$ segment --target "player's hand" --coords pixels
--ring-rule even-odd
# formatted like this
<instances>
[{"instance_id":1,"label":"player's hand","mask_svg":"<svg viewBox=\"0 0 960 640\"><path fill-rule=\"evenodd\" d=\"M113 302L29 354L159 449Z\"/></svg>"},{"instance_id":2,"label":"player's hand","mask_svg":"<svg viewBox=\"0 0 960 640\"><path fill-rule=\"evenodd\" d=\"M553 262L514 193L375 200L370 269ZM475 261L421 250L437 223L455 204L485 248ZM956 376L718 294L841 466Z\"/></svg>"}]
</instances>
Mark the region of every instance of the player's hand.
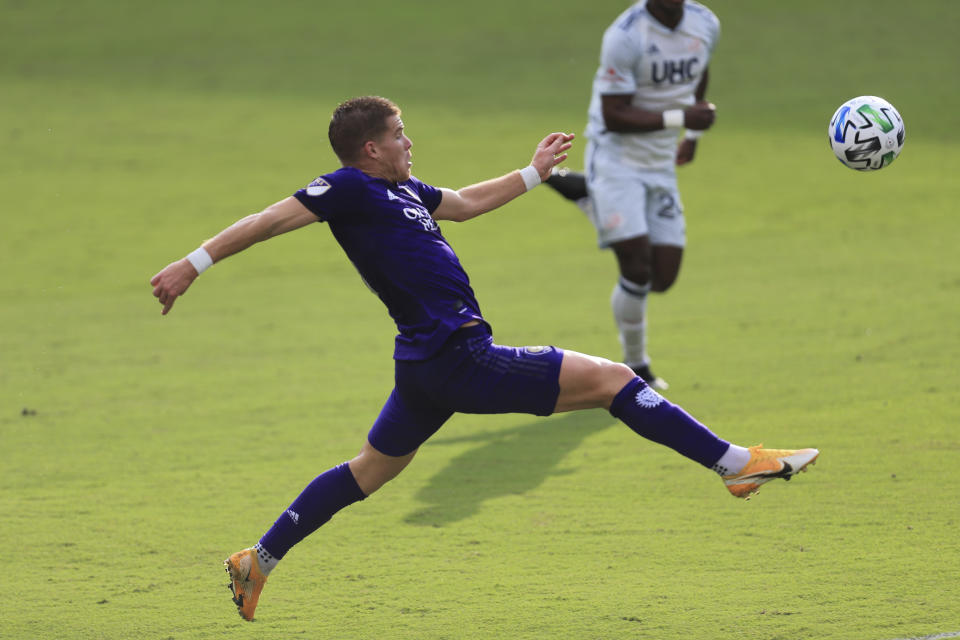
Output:
<instances>
[{"instance_id":1,"label":"player's hand","mask_svg":"<svg viewBox=\"0 0 960 640\"><path fill-rule=\"evenodd\" d=\"M714 123L716 115L716 106L709 102L700 101L684 110L684 125L687 129L696 130L705 130L710 128Z\"/></svg>"},{"instance_id":2,"label":"player's hand","mask_svg":"<svg viewBox=\"0 0 960 640\"><path fill-rule=\"evenodd\" d=\"M531 163L539 173L542 182L549 178L552 168L565 160L569 157L565 152L571 148L575 134L570 134L555 132L545 137L538 145Z\"/></svg>"},{"instance_id":3,"label":"player's hand","mask_svg":"<svg viewBox=\"0 0 960 640\"><path fill-rule=\"evenodd\" d=\"M679 166L692 162L695 154L697 139L683 138L678 147L676 158L676 165Z\"/></svg>"},{"instance_id":4,"label":"player's hand","mask_svg":"<svg viewBox=\"0 0 960 640\"><path fill-rule=\"evenodd\" d=\"M170 264L150 279L150 284L154 286L153 294L163 306L162 315L166 315L172 307L175 301L179 296L183 295L199 274L193 266L187 259L183 258Z\"/></svg>"}]
</instances>

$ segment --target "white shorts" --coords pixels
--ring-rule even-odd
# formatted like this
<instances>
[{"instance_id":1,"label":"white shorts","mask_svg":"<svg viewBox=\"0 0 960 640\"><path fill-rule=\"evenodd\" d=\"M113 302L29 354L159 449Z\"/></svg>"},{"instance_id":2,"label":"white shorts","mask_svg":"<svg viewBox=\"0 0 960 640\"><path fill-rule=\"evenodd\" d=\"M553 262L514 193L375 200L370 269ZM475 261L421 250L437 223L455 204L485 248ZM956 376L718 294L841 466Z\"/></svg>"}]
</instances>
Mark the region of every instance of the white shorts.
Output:
<instances>
[{"instance_id":1,"label":"white shorts","mask_svg":"<svg viewBox=\"0 0 960 640\"><path fill-rule=\"evenodd\" d=\"M590 197L581 204L596 229L599 247L606 248L616 242L646 235L652 245L664 245L684 247L686 242L685 221L674 170L644 170L626 167L615 151L591 142L586 148L585 157L587 188Z\"/></svg>"}]
</instances>

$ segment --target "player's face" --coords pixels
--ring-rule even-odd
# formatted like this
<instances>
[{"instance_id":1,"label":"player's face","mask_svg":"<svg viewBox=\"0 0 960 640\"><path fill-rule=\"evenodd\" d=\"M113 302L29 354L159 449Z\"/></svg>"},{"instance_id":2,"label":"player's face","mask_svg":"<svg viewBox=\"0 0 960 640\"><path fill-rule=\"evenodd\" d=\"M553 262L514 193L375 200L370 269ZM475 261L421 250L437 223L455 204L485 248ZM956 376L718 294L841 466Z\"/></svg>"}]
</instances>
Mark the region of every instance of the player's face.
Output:
<instances>
[{"instance_id":1,"label":"player's face","mask_svg":"<svg viewBox=\"0 0 960 640\"><path fill-rule=\"evenodd\" d=\"M412 144L409 138L405 135L403 121L397 116L390 116L387 121L388 128L386 133L377 142L377 148L381 155L379 161L380 167L386 178L396 182L401 182L410 178L411 159L412 155L410 151Z\"/></svg>"}]
</instances>

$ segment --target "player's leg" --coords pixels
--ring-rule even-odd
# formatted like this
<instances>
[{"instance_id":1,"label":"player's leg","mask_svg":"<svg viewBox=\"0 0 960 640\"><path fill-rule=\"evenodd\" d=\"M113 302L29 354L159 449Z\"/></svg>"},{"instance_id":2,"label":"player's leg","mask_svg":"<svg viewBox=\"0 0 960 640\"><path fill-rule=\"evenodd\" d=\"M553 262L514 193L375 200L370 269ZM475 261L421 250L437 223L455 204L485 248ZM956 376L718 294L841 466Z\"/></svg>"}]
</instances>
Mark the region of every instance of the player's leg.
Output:
<instances>
[{"instance_id":1,"label":"player's leg","mask_svg":"<svg viewBox=\"0 0 960 640\"><path fill-rule=\"evenodd\" d=\"M684 250L683 246L661 245L651 245L651 262L652 266L651 285L651 291L658 293L666 292L675 283L680 271Z\"/></svg>"},{"instance_id":2,"label":"player's leg","mask_svg":"<svg viewBox=\"0 0 960 640\"><path fill-rule=\"evenodd\" d=\"M599 247L613 249L618 269L618 277L611 294L610 304L622 349L622 361L653 386L663 389L668 385L650 371L650 358L647 352L647 300L654 283L654 265L648 218L650 206L657 203L652 200L643 176L634 171L625 170L619 158L598 147L590 152L587 177L591 205L591 220L596 228Z\"/></svg>"},{"instance_id":3,"label":"player's leg","mask_svg":"<svg viewBox=\"0 0 960 640\"><path fill-rule=\"evenodd\" d=\"M626 366L604 359L564 350L559 376L560 391L555 408L556 412L593 408L604 408L641 436L669 447L721 475L730 492L736 497L749 498L767 481L780 477L788 479L814 461L819 453L816 449L786 450L764 449L760 446L745 448L723 440L681 408L660 395Z\"/></svg>"},{"instance_id":4,"label":"player's leg","mask_svg":"<svg viewBox=\"0 0 960 640\"><path fill-rule=\"evenodd\" d=\"M457 411L472 413L518 412L539 415L590 408L605 408L641 436L665 445L719 473L734 496L748 497L763 483L775 477L789 477L816 458L816 450L767 450L757 447L747 449L724 441L678 406L671 403L653 390L627 366L609 360L551 347L507 347L495 344L483 327L474 327L456 339L458 359L429 386Z\"/></svg>"},{"instance_id":5,"label":"player's leg","mask_svg":"<svg viewBox=\"0 0 960 640\"><path fill-rule=\"evenodd\" d=\"M627 366L605 359L549 347L508 347L495 344L485 327L474 327L454 339L462 342L462 346L454 352L460 356L431 386L457 411L469 413L493 413L518 412L539 415L589 408L606 408L639 434L670 447L708 467L720 461L732 446L718 438L704 426L657 394Z\"/></svg>"},{"instance_id":6,"label":"player's leg","mask_svg":"<svg viewBox=\"0 0 960 640\"><path fill-rule=\"evenodd\" d=\"M252 621L260 594L269 574L290 549L331 519L338 511L367 497L399 474L411 461L420 445L448 419L451 412L419 404L394 389L373 426L359 454L349 461L334 467L314 478L274 523L255 546L233 554L225 562L235 603L241 616Z\"/></svg>"},{"instance_id":7,"label":"player's leg","mask_svg":"<svg viewBox=\"0 0 960 640\"><path fill-rule=\"evenodd\" d=\"M369 439L363 444L360 452L350 461L331 468L311 481L261 538L259 544L269 561L266 575L291 548L331 519L334 514L353 503L364 499L400 473L414 457L416 450L394 456L378 451Z\"/></svg>"},{"instance_id":8,"label":"player's leg","mask_svg":"<svg viewBox=\"0 0 960 640\"><path fill-rule=\"evenodd\" d=\"M676 184L676 176L671 172L646 172L642 177L644 190L641 201L639 191L635 191L631 197L636 202L642 202L643 235L623 238L629 229L639 230L637 226L626 228L609 237L611 247L616 255L620 278L610 298L624 353L624 362L654 388L665 389L669 386L651 371L646 345L648 335L646 303L649 292L663 293L672 286L678 276L686 240L683 210ZM603 207L617 207L623 211L629 201L622 196L614 198ZM608 186L608 190L618 191Z\"/></svg>"},{"instance_id":9,"label":"player's leg","mask_svg":"<svg viewBox=\"0 0 960 640\"><path fill-rule=\"evenodd\" d=\"M647 298L652 289L652 249L647 235L640 236L615 242L610 245L616 258L619 272L619 276L611 294L610 303L622 350L622 361L642 378L656 388L665 389L668 385L661 379L655 376L650 369L650 358L647 352Z\"/></svg>"},{"instance_id":10,"label":"player's leg","mask_svg":"<svg viewBox=\"0 0 960 640\"><path fill-rule=\"evenodd\" d=\"M559 372L559 392L554 409L554 413L596 408L609 409L613 399L625 386L638 377L626 365L603 358L564 349Z\"/></svg>"},{"instance_id":11,"label":"player's leg","mask_svg":"<svg viewBox=\"0 0 960 640\"><path fill-rule=\"evenodd\" d=\"M705 426L652 389L628 367L605 359L565 350L559 378L560 390L556 411L560 412L586 408L604 408L641 436L667 446L708 468L713 468L731 447L730 443L719 438Z\"/></svg>"},{"instance_id":12,"label":"player's leg","mask_svg":"<svg viewBox=\"0 0 960 640\"><path fill-rule=\"evenodd\" d=\"M684 212L677 185L675 173L654 173L647 176L648 186L646 215L651 248L650 266L651 270L650 279L652 291L660 293L667 291L675 282L679 273L686 241Z\"/></svg>"},{"instance_id":13,"label":"player's leg","mask_svg":"<svg viewBox=\"0 0 960 640\"><path fill-rule=\"evenodd\" d=\"M647 235L613 245L621 275L611 294L611 304L623 352L623 360L634 372L655 389L664 390L670 387L667 382L652 372L647 351L647 299L650 292L662 293L669 289L678 275L683 252L683 247L663 245L651 245ZM636 284L642 280L645 284Z\"/></svg>"},{"instance_id":14,"label":"player's leg","mask_svg":"<svg viewBox=\"0 0 960 640\"><path fill-rule=\"evenodd\" d=\"M344 463L330 469L313 479L274 523L255 546L232 554L223 562L230 577L230 587L240 615L247 620L253 619L261 592L270 573L290 548L328 521L338 511L353 503L364 499L366 495L351 471L350 463Z\"/></svg>"},{"instance_id":15,"label":"player's leg","mask_svg":"<svg viewBox=\"0 0 960 640\"><path fill-rule=\"evenodd\" d=\"M367 496L371 495L385 484L396 477L412 460L417 450L401 456L390 456L379 451L367 440L358 455L349 461L349 467L353 476L362 492Z\"/></svg>"},{"instance_id":16,"label":"player's leg","mask_svg":"<svg viewBox=\"0 0 960 640\"><path fill-rule=\"evenodd\" d=\"M653 373L650 366L650 358L647 352L647 299L650 292L664 292L672 285L678 275L683 251L682 247L662 245L651 245L647 236L612 244L620 271L620 277L611 294L611 306L618 331L623 354L623 360L634 372L655 389L666 390L669 386L667 382Z\"/></svg>"}]
</instances>

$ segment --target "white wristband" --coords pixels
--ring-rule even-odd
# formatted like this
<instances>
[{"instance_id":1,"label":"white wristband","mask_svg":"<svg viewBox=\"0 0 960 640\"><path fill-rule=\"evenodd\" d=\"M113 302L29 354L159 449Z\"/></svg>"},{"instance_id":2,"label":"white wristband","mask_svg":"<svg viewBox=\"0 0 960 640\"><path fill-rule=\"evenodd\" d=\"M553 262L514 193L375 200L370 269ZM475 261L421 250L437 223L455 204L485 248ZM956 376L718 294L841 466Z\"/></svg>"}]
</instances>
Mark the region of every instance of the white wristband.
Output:
<instances>
[{"instance_id":1,"label":"white wristband","mask_svg":"<svg viewBox=\"0 0 960 640\"><path fill-rule=\"evenodd\" d=\"M697 140L702 136L704 132L699 130L693 130L687 129L684 134L685 139L693 140Z\"/></svg>"},{"instance_id":2,"label":"white wristband","mask_svg":"<svg viewBox=\"0 0 960 640\"><path fill-rule=\"evenodd\" d=\"M528 192L530 190L542 182L539 173L535 167L530 164L519 171L521 177Z\"/></svg>"},{"instance_id":3,"label":"white wristband","mask_svg":"<svg viewBox=\"0 0 960 640\"><path fill-rule=\"evenodd\" d=\"M213 265L213 260L207 251L201 246L186 256L187 259L197 271L198 275L202 273L211 266Z\"/></svg>"},{"instance_id":4,"label":"white wristband","mask_svg":"<svg viewBox=\"0 0 960 640\"><path fill-rule=\"evenodd\" d=\"M671 128L678 129L684 127L685 116L684 111L680 109L671 109L663 112L662 116L663 118L663 125L666 130Z\"/></svg>"}]
</instances>

